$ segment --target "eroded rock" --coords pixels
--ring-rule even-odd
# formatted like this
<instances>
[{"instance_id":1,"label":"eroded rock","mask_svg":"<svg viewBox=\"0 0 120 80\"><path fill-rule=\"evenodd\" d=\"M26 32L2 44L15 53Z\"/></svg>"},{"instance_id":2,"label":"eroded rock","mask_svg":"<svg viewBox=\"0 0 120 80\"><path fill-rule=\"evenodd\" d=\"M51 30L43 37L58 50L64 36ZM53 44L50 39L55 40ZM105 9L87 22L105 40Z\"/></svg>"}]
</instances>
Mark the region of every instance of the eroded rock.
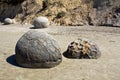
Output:
<instances>
[{"instance_id":1,"label":"eroded rock","mask_svg":"<svg viewBox=\"0 0 120 80\"><path fill-rule=\"evenodd\" d=\"M51 37L51 36L44 32L34 30L30 30L30 31L24 34L18 41L16 45L16 50L15 48L16 56L16 62L21 66L31 68L49 68L54 67L59 64L61 63L62 59L62 58L59 46L56 40Z\"/></svg>"},{"instance_id":2,"label":"eroded rock","mask_svg":"<svg viewBox=\"0 0 120 80\"><path fill-rule=\"evenodd\" d=\"M96 59L100 57L101 55L101 53L99 49L95 43L87 39L79 39L77 40L76 40L72 42L68 45L68 49L67 50L64 54L65 57L70 58L83 59L81 58L90 59Z\"/></svg>"}]
</instances>

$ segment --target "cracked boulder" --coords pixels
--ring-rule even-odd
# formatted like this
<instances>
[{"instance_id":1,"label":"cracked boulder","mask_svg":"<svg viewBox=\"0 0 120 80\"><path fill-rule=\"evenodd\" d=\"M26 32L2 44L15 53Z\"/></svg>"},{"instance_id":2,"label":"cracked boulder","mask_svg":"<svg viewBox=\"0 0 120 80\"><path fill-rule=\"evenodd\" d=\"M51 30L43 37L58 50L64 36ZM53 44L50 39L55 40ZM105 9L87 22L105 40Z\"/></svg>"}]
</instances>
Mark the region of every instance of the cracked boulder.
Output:
<instances>
[{"instance_id":1,"label":"cracked boulder","mask_svg":"<svg viewBox=\"0 0 120 80\"><path fill-rule=\"evenodd\" d=\"M67 50L64 54L64 56L68 58L83 59L83 58L86 59L96 59L100 57L101 55L101 53L98 47L94 42L87 39L79 39L77 40L76 40L72 42L68 45L68 49Z\"/></svg>"},{"instance_id":2,"label":"cracked boulder","mask_svg":"<svg viewBox=\"0 0 120 80\"><path fill-rule=\"evenodd\" d=\"M15 51L16 53L16 61L20 66L30 68L51 68L56 66L61 63L62 59L61 52L58 44L57 41L48 34L47 33L35 30L31 30L29 31L22 36L18 41L16 45Z\"/></svg>"}]
</instances>

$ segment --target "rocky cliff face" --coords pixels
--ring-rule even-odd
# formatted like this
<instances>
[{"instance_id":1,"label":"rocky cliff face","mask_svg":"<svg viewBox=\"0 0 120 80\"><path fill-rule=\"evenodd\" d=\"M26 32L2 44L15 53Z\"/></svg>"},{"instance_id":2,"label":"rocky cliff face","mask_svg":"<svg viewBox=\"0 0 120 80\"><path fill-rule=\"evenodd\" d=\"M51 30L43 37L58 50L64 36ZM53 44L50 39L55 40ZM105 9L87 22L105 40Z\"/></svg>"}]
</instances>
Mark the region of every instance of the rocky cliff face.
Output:
<instances>
[{"instance_id":1,"label":"rocky cliff face","mask_svg":"<svg viewBox=\"0 0 120 80\"><path fill-rule=\"evenodd\" d=\"M110 26L120 26L120 0L94 0L94 3L93 8L90 13L88 17L89 24L93 25L97 25Z\"/></svg>"},{"instance_id":2,"label":"rocky cliff face","mask_svg":"<svg viewBox=\"0 0 120 80\"><path fill-rule=\"evenodd\" d=\"M44 16L48 17L48 18L51 22L51 24L58 25L76 25L74 26L83 25L101 25L116 26L120 26L120 0L0 0L0 21L2 21L7 17L11 18L15 18L18 22L25 23L32 23L34 18L38 16Z\"/></svg>"},{"instance_id":3,"label":"rocky cliff face","mask_svg":"<svg viewBox=\"0 0 120 80\"><path fill-rule=\"evenodd\" d=\"M75 26L80 25L86 25L87 23L87 16L89 12L91 9L92 1L94 0L47 0L48 2L46 3L47 5L45 9L38 14L39 15L41 15L46 16L50 19L51 23L58 25L77 25Z\"/></svg>"},{"instance_id":4,"label":"rocky cliff face","mask_svg":"<svg viewBox=\"0 0 120 80\"><path fill-rule=\"evenodd\" d=\"M88 0L2 0L0 2L0 21L4 21L4 19L8 17L11 18L15 18L18 22L27 23L25 22L30 23L32 23L33 19L38 16L46 16L50 19L51 23L51 24L60 25L83 25L87 24L86 20L88 13L90 10L89 6L90 6L92 0L90 0L86 5L86 2L84 2Z\"/></svg>"},{"instance_id":5,"label":"rocky cliff face","mask_svg":"<svg viewBox=\"0 0 120 80\"><path fill-rule=\"evenodd\" d=\"M1 0L0 3L0 21L4 21L3 20L8 17L10 18L14 18L16 16L14 15L18 15L17 14L21 8L21 4L20 6L21 2L17 3L19 2L15 2L13 1L12 3L12 0Z\"/></svg>"}]
</instances>

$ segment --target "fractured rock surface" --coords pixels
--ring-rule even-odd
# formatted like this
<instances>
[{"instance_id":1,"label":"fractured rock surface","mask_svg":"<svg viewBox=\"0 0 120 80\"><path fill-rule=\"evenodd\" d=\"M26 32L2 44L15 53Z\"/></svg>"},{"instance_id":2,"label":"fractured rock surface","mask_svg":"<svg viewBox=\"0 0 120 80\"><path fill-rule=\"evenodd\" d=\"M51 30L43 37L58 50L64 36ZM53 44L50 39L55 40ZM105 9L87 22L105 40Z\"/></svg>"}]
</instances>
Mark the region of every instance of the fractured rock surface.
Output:
<instances>
[{"instance_id":1,"label":"fractured rock surface","mask_svg":"<svg viewBox=\"0 0 120 80\"><path fill-rule=\"evenodd\" d=\"M76 40L72 42L68 45L68 49L67 50L64 54L65 57L70 58L83 59L81 58L90 59L96 59L100 57L101 55L101 53L99 49L95 43L94 42L87 39L80 39Z\"/></svg>"},{"instance_id":2,"label":"fractured rock surface","mask_svg":"<svg viewBox=\"0 0 120 80\"><path fill-rule=\"evenodd\" d=\"M15 53L16 51L16 62L21 66L31 68L50 68L55 66L61 63L62 59L62 58L59 46L55 39L54 40L51 36L44 32L42 32L35 30L31 30L29 31L20 38L17 43L16 46Z\"/></svg>"},{"instance_id":3,"label":"fractured rock surface","mask_svg":"<svg viewBox=\"0 0 120 80\"><path fill-rule=\"evenodd\" d=\"M120 27L120 0L94 0L94 6L93 4L94 9L90 12L88 19L89 19L88 22L89 20L89 24L100 26L111 26Z\"/></svg>"}]
</instances>

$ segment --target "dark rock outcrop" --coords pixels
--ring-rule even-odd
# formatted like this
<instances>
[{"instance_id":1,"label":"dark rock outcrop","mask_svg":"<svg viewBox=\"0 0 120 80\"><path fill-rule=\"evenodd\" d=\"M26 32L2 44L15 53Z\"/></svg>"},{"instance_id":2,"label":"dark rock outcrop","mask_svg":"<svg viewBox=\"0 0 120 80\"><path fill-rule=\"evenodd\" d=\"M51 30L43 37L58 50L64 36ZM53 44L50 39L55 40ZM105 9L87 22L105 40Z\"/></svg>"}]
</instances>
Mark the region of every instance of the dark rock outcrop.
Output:
<instances>
[{"instance_id":1,"label":"dark rock outcrop","mask_svg":"<svg viewBox=\"0 0 120 80\"><path fill-rule=\"evenodd\" d=\"M120 0L94 0L94 3L93 8L95 9L91 10L91 12L89 14L88 18L89 24L93 25L104 26L115 26L120 27Z\"/></svg>"},{"instance_id":2,"label":"dark rock outcrop","mask_svg":"<svg viewBox=\"0 0 120 80\"><path fill-rule=\"evenodd\" d=\"M31 22L31 19L32 21L34 17L37 12L41 9L42 5L42 1L40 0L0 0L0 21L3 22L5 18L9 18L14 19L12 18L16 19L17 22L27 23L25 22L29 23Z\"/></svg>"},{"instance_id":3,"label":"dark rock outcrop","mask_svg":"<svg viewBox=\"0 0 120 80\"><path fill-rule=\"evenodd\" d=\"M49 35L47 33L35 30L32 30L28 32L23 35L19 40L16 45L16 50L15 48L16 56L15 54L16 58L16 62L21 66L29 68L49 68L54 67L61 63L62 59L62 58L59 46L55 39L54 39Z\"/></svg>"},{"instance_id":4,"label":"dark rock outcrop","mask_svg":"<svg viewBox=\"0 0 120 80\"><path fill-rule=\"evenodd\" d=\"M26 0L0 0L1 3L5 3L15 5L22 3L22 2Z\"/></svg>"}]
</instances>

